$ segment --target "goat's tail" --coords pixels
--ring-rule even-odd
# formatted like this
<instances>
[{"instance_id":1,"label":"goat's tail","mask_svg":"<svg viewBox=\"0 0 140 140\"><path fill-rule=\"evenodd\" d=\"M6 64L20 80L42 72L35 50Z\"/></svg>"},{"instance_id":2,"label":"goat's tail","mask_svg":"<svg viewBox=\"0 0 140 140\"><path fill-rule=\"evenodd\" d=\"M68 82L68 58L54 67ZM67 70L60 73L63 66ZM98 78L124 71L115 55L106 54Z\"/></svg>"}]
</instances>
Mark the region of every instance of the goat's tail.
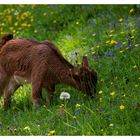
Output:
<instances>
[{"instance_id":1,"label":"goat's tail","mask_svg":"<svg viewBox=\"0 0 140 140\"><path fill-rule=\"evenodd\" d=\"M0 38L0 50L4 44L8 41L12 39L13 39L13 34L9 33L6 34L5 34L1 37Z\"/></svg>"}]
</instances>

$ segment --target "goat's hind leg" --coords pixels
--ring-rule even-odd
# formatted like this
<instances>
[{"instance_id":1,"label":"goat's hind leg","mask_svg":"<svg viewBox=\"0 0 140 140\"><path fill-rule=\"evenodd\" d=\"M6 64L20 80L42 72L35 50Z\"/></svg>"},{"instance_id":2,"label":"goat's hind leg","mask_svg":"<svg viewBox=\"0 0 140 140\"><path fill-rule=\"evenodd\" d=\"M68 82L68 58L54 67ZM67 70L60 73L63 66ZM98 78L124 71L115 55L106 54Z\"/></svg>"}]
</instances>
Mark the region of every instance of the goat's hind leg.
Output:
<instances>
[{"instance_id":1,"label":"goat's hind leg","mask_svg":"<svg viewBox=\"0 0 140 140\"><path fill-rule=\"evenodd\" d=\"M4 92L4 90L9 81L9 78L4 70L0 67L0 96L3 96Z\"/></svg>"},{"instance_id":2,"label":"goat's hind leg","mask_svg":"<svg viewBox=\"0 0 140 140\"><path fill-rule=\"evenodd\" d=\"M20 86L13 78L12 80L10 80L9 84L5 87L4 92L4 108L5 110L10 107L11 101L11 97L14 93Z\"/></svg>"}]
</instances>

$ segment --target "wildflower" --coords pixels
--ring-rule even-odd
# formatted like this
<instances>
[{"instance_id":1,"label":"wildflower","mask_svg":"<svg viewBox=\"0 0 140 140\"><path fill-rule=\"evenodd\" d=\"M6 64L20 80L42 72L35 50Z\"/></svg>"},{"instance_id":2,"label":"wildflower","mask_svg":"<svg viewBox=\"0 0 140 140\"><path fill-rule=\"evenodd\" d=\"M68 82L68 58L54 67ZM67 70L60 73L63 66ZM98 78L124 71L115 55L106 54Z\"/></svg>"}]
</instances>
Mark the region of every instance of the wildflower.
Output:
<instances>
[{"instance_id":1,"label":"wildflower","mask_svg":"<svg viewBox=\"0 0 140 140\"><path fill-rule=\"evenodd\" d=\"M138 79L140 80L140 76Z\"/></svg>"},{"instance_id":2,"label":"wildflower","mask_svg":"<svg viewBox=\"0 0 140 140\"><path fill-rule=\"evenodd\" d=\"M100 48L99 44L98 46L97 44L96 48Z\"/></svg>"},{"instance_id":3,"label":"wildflower","mask_svg":"<svg viewBox=\"0 0 140 140\"><path fill-rule=\"evenodd\" d=\"M132 28L131 33L134 33L135 31L135 29L133 29Z\"/></svg>"},{"instance_id":4,"label":"wildflower","mask_svg":"<svg viewBox=\"0 0 140 140\"><path fill-rule=\"evenodd\" d=\"M109 40L105 42L107 43L107 44L111 42Z\"/></svg>"},{"instance_id":5,"label":"wildflower","mask_svg":"<svg viewBox=\"0 0 140 140\"><path fill-rule=\"evenodd\" d=\"M62 104L61 103L60 108L63 108L64 106L64 104Z\"/></svg>"},{"instance_id":6,"label":"wildflower","mask_svg":"<svg viewBox=\"0 0 140 140\"><path fill-rule=\"evenodd\" d=\"M7 20L8 20L9 23L12 22L12 16L8 16Z\"/></svg>"},{"instance_id":7,"label":"wildflower","mask_svg":"<svg viewBox=\"0 0 140 140\"><path fill-rule=\"evenodd\" d=\"M77 20L76 24L78 25L79 23Z\"/></svg>"},{"instance_id":8,"label":"wildflower","mask_svg":"<svg viewBox=\"0 0 140 140\"><path fill-rule=\"evenodd\" d=\"M127 43L125 42L121 43L124 45Z\"/></svg>"},{"instance_id":9,"label":"wildflower","mask_svg":"<svg viewBox=\"0 0 140 140\"><path fill-rule=\"evenodd\" d=\"M123 53L124 51L125 50L120 50L120 53Z\"/></svg>"},{"instance_id":10,"label":"wildflower","mask_svg":"<svg viewBox=\"0 0 140 140\"><path fill-rule=\"evenodd\" d=\"M94 55L95 53L95 51L93 51L90 53Z\"/></svg>"},{"instance_id":11,"label":"wildflower","mask_svg":"<svg viewBox=\"0 0 140 140\"><path fill-rule=\"evenodd\" d=\"M138 67L135 65L132 67L135 69Z\"/></svg>"},{"instance_id":12,"label":"wildflower","mask_svg":"<svg viewBox=\"0 0 140 140\"><path fill-rule=\"evenodd\" d=\"M80 104L76 104L75 107L78 108L82 106Z\"/></svg>"},{"instance_id":13,"label":"wildflower","mask_svg":"<svg viewBox=\"0 0 140 140\"><path fill-rule=\"evenodd\" d=\"M135 44L135 47L138 47L139 45L140 44Z\"/></svg>"},{"instance_id":14,"label":"wildflower","mask_svg":"<svg viewBox=\"0 0 140 140\"><path fill-rule=\"evenodd\" d=\"M115 125L111 123L110 125L109 123L109 127L113 127Z\"/></svg>"},{"instance_id":15,"label":"wildflower","mask_svg":"<svg viewBox=\"0 0 140 140\"><path fill-rule=\"evenodd\" d=\"M113 33L114 31L115 30L111 30L110 33Z\"/></svg>"},{"instance_id":16,"label":"wildflower","mask_svg":"<svg viewBox=\"0 0 140 140\"><path fill-rule=\"evenodd\" d=\"M37 33L37 30L34 30L34 33Z\"/></svg>"},{"instance_id":17,"label":"wildflower","mask_svg":"<svg viewBox=\"0 0 140 140\"><path fill-rule=\"evenodd\" d=\"M98 101L103 102L103 99L101 98L98 99L100 100Z\"/></svg>"},{"instance_id":18,"label":"wildflower","mask_svg":"<svg viewBox=\"0 0 140 140\"><path fill-rule=\"evenodd\" d=\"M73 115L73 119L76 119L78 117L74 116Z\"/></svg>"},{"instance_id":19,"label":"wildflower","mask_svg":"<svg viewBox=\"0 0 140 140\"><path fill-rule=\"evenodd\" d=\"M93 35L92 33L92 36L96 36L95 32Z\"/></svg>"},{"instance_id":20,"label":"wildflower","mask_svg":"<svg viewBox=\"0 0 140 140\"><path fill-rule=\"evenodd\" d=\"M131 14L134 13L134 9L130 9L129 13Z\"/></svg>"},{"instance_id":21,"label":"wildflower","mask_svg":"<svg viewBox=\"0 0 140 140\"><path fill-rule=\"evenodd\" d=\"M120 105L119 109L120 107L120 111L121 109L122 111L126 108L125 107L124 105Z\"/></svg>"},{"instance_id":22,"label":"wildflower","mask_svg":"<svg viewBox=\"0 0 140 140\"><path fill-rule=\"evenodd\" d=\"M110 42L111 45L114 45L118 43L118 42L112 39Z\"/></svg>"},{"instance_id":23,"label":"wildflower","mask_svg":"<svg viewBox=\"0 0 140 140\"><path fill-rule=\"evenodd\" d=\"M120 17L119 22L122 22L123 20L123 18L121 18Z\"/></svg>"},{"instance_id":24,"label":"wildflower","mask_svg":"<svg viewBox=\"0 0 140 140\"><path fill-rule=\"evenodd\" d=\"M67 92L61 92L60 97L61 100L68 99L70 99L70 94Z\"/></svg>"},{"instance_id":25,"label":"wildflower","mask_svg":"<svg viewBox=\"0 0 140 140\"><path fill-rule=\"evenodd\" d=\"M135 87L138 87L138 85L135 85Z\"/></svg>"},{"instance_id":26,"label":"wildflower","mask_svg":"<svg viewBox=\"0 0 140 140\"><path fill-rule=\"evenodd\" d=\"M124 49L128 50L130 48L127 47Z\"/></svg>"},{"instance_id":27,"label":"wildflower","mask_svg":"<svg viewBox=\"0 0 140 140\"><path fill-rule=\"evenodd\" d=\"M30 130L30 128L31 127L28 126L24 127L24 130Z\"/></svg>"},{"instance_id":28,"label":"wildflower","mask_svg":"<svg viewBox=\"0 0 140 140\"><path fill-rule=\"evenodd\" d=\"M99 94L102 94L104 92L101 90L100 89Z\"/></svg>"},{"instance_id":29,"label":"wildflower","mask_svg":"<svg viewBox=\"0 0 140 140\"><path fill-rule=\"evenodd\" d=\"M16 23L13 25L18 26L18 22L14 22Z\"/></svg>"},{"instance_id":30,"label":"wildflower","mask_svg":"<svg viewBox=\"0 0 140 140\"><path fill-rule=\"evenodd\" d=\"M111 92L110 95L113 96L115 95L115 92Z\"/></svg>"},{"instance_id":31,"label":"wildflower","mask_svg":"<svg viewBox=\"0 0 140 140\"><path fill-rule=\"evenodd\" d=\"M112 37L114 35L110 34L109 37Z\"/></svg>"},{"instance_id":32,"label":"wildflower","mask_svg":"<svg viewBox=\"0 0 140 140\"><path fill-rule=\"evenodd\" d=\"M125 34L125 32L120 32L120 34Z\"/></svg>"},{"instance_id":33,"label":"wildflower","mask_svg":"<svg viewBox=\"0 0 140 140\"><path fill-rule=\"evenodd\" d=\"M134 39L134 36L131 36L131 39Z\"/></svg>"},{"instance_id":34,"label":"wildflower","mask_svg":"<svg viewBox=\"0 0 140 140\"><path fill-rule=\"evenodd\" d=\"M105 130L102 129L99 131L103 132Z\"/></svg>"},{"instance_id":35,"label":"wildflower","mask_svg":"<svg viewBox=\"0 0 140 140\"><path fill-rule=\"evenodd\" d=\"M47 136L51 136L55 134L55 130L52 130L48 132Z\"/></svg>"},{"instance_id":36,"label":"wildflower","mask_svg":"<svg viewBox=\"0 0 140 140\"><path fill-rule=\"evenodd\" d=\"M43 16L46 16L47 14L48 13L43 13Z\"/></svg>"},{"instance_id":37,"label":"wildflower","mask_svg":"<svg viewBox=\"0 0 140 140\"><path fill-rule=\"evenodd\" d=\"M109 83L112 85L113 85L113 82Z\"/></svg>"}]
</instances>

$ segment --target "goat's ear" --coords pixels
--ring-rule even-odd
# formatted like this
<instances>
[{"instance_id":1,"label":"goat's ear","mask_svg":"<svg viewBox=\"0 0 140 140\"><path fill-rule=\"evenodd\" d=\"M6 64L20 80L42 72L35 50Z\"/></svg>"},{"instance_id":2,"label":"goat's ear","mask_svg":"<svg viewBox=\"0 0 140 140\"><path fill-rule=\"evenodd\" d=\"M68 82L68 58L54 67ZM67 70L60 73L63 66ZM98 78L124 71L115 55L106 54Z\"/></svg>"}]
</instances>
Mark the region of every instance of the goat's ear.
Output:
<instances>
[{"instance_id":1,"label":"goat's ear","mask_svg":"<svg viewBox=\"0 0 140 140\"><path fill-rule=\"evenodd\" d=\"M88 61L86 56L83 56L82 63L82 67L87 68L88 66Z\"/></svg>"}]
</instances>

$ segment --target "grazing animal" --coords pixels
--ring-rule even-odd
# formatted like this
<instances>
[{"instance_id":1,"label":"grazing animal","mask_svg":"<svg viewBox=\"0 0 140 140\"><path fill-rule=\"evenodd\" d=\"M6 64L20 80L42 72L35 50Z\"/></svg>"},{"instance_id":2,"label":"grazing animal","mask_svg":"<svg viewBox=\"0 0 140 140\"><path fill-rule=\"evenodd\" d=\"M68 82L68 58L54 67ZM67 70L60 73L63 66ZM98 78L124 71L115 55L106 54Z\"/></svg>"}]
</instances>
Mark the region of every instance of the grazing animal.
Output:
<instances>
[{"instance_id":1,"label":"grazing animal","mask_svg":"<svg viewBox=\"0 0 140 140\"><path fill-rule=\"evenodd\" d=\"M48 41L39 42L27 39L13 38L13 34L6 34L1 38L0 47L0 95L4 97L4 108L9 107L11 100L11 95L23 84L25 80L31 84L32 88L32 96L33 106L38 107L41 103L41 96L42 88L47 89L48 95L48 100L51 101L56 84L65 84L73 87L91 96L96 92L97 75L95 71L89 68L88 63L87 57L83 56L82 64L81 68L76 67L69 63L62 55L57 47L52 43Z\"/></svg>"}]
</instances>

